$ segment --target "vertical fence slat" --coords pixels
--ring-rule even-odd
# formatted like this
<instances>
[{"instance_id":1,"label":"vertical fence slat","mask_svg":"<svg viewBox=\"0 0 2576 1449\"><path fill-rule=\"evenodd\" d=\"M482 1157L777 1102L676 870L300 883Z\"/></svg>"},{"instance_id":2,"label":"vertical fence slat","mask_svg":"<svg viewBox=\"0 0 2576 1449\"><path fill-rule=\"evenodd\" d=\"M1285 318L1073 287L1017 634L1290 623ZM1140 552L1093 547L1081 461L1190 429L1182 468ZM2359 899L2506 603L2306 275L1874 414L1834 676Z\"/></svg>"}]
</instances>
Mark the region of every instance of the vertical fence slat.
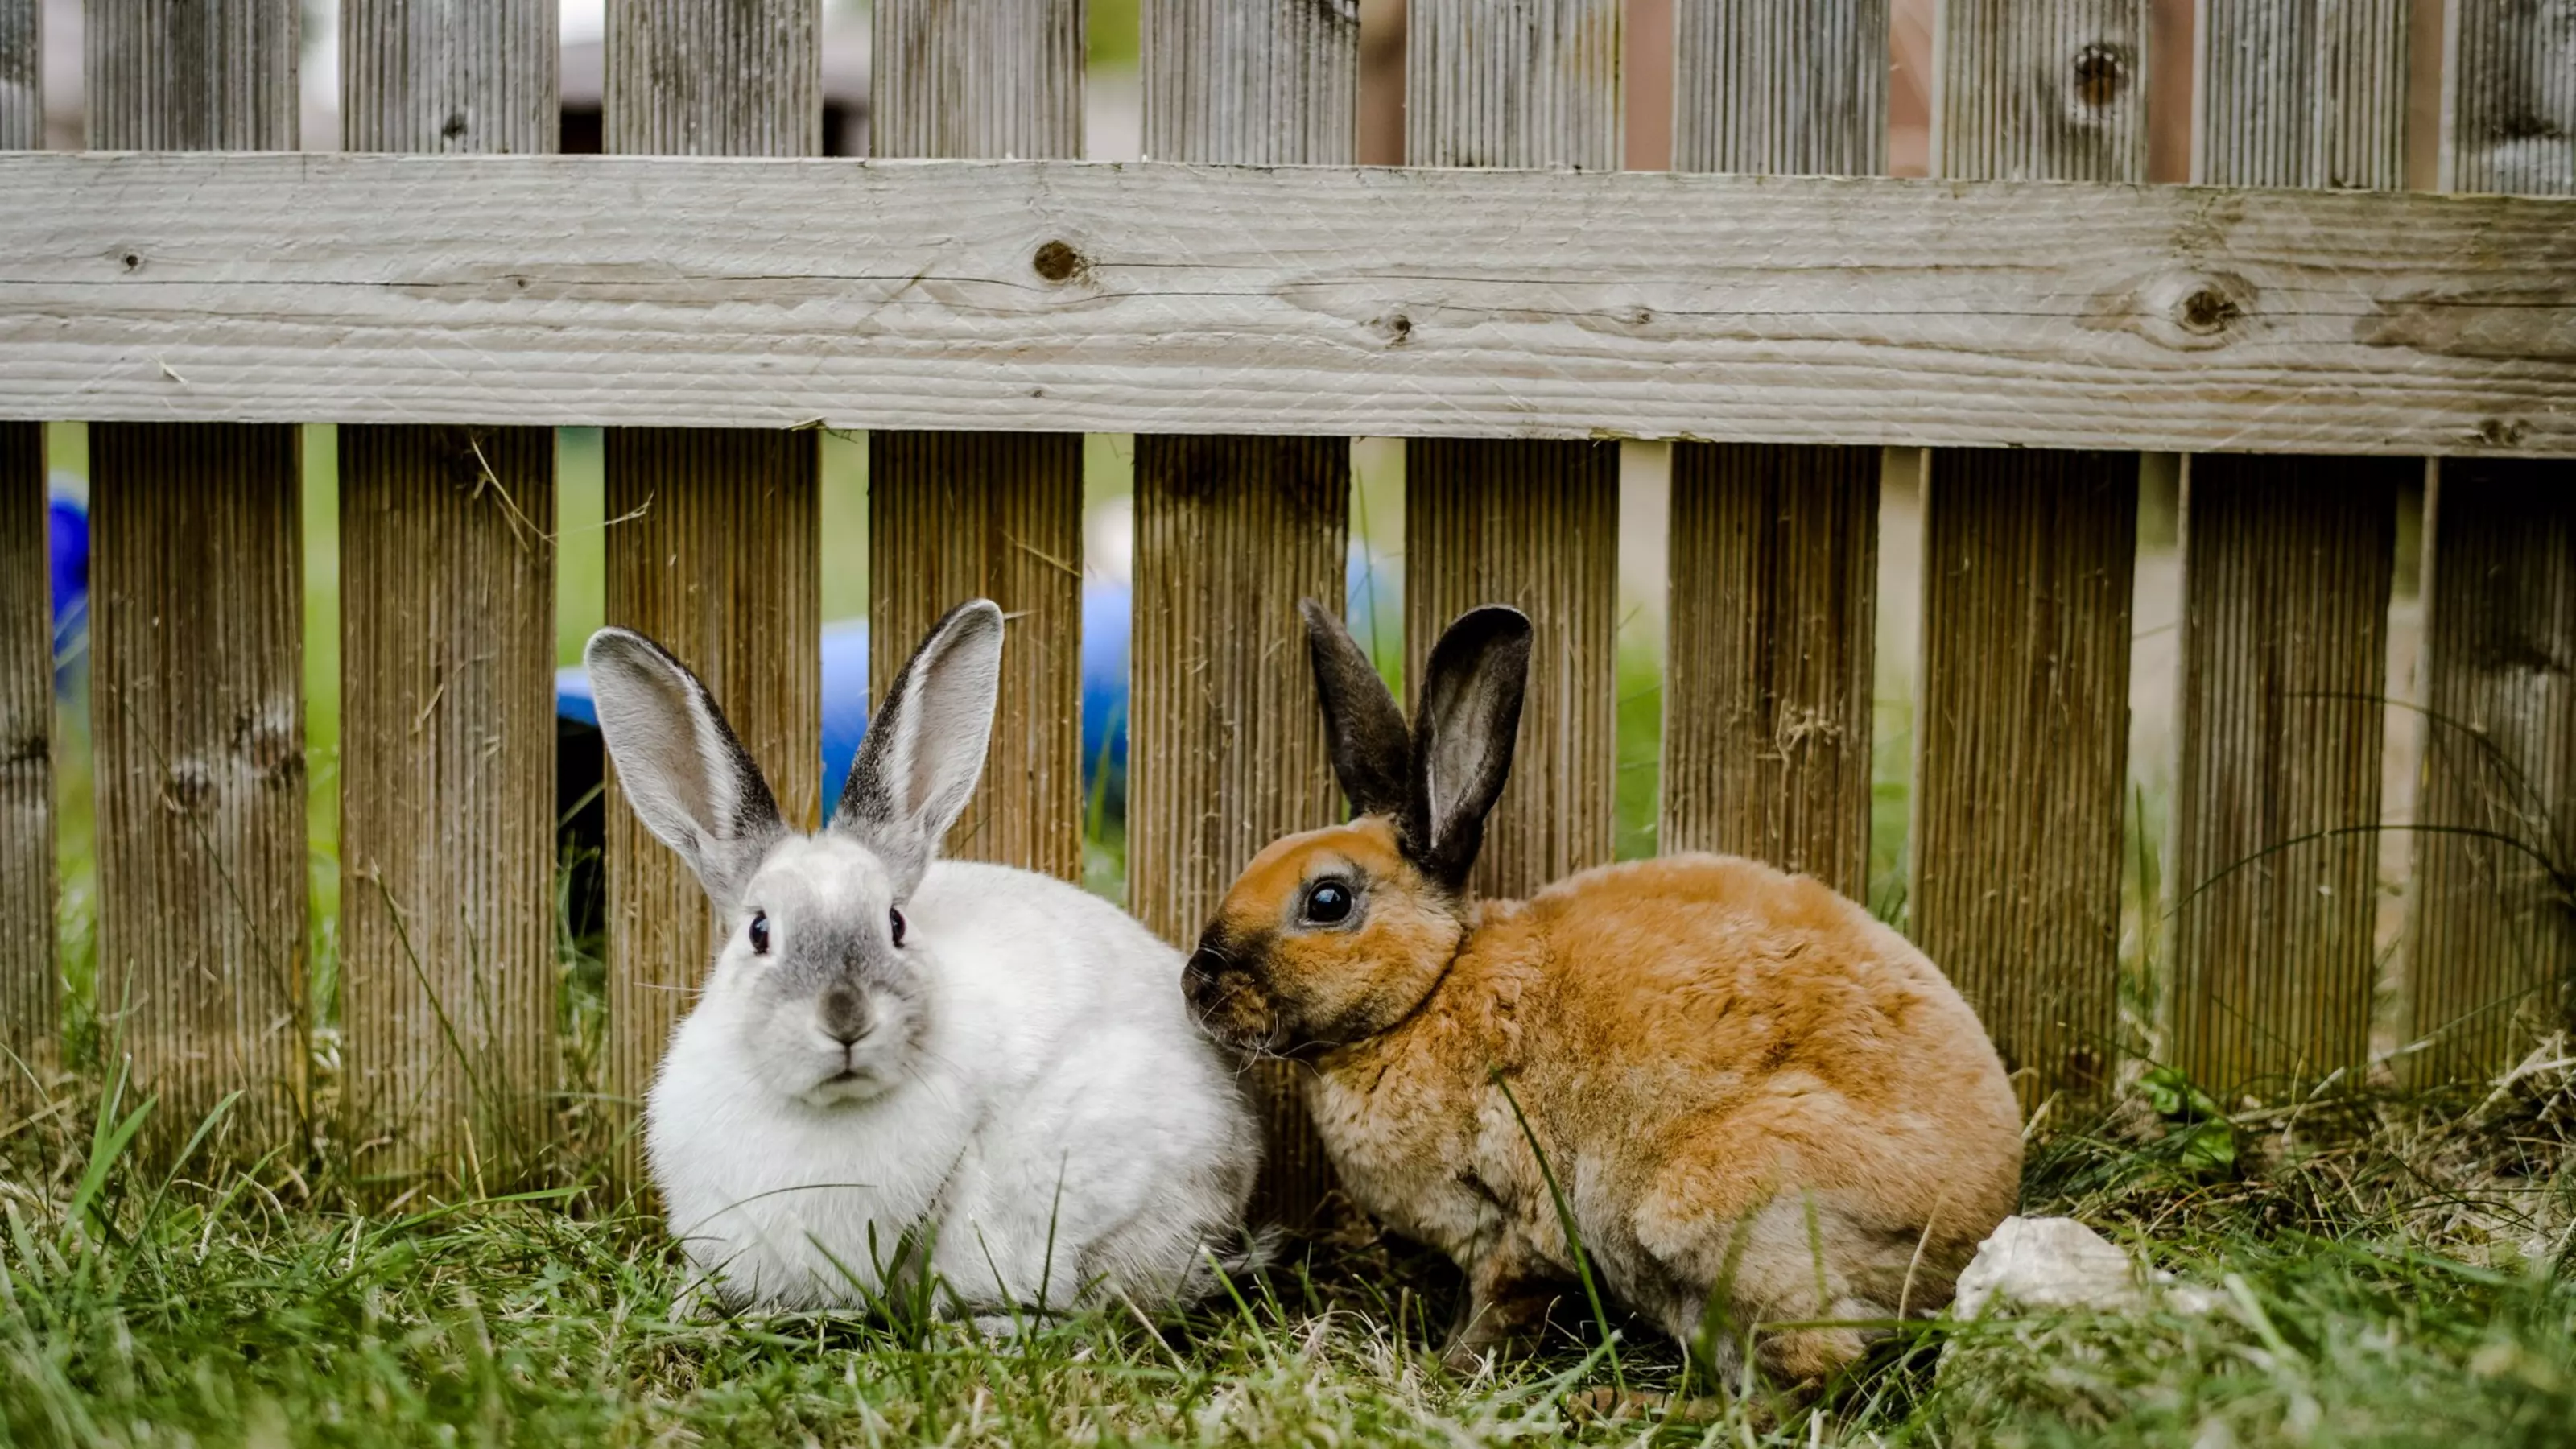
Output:
<instances>
[{"instance_id":1,"label":"vertical fence slat","mask_svg":"<svg viewBox=\"0 0 2576 1449\"><path fill-rule=\"evenodd\" d=\"M0 0L0 150L41 148L44 128L41 40L42 0Z\"/></svg>"},{"instance_id":2,"label":"vertical fence slat","mask_svg":"<svg viewBox=\"0 0 2576 1449\"><path fill-rule=\"evenodd\" d=\"M811 432L618 428L603 435L608 621L652 635L699 673L768 777L789 824L811 829L820 817L820 434ZM820 153L818 7L811 0L611 0L606 47L604 143L610 153L765 156ZM673 1025L687 1012L711 954L713 924L700 887L677 858L646 833L616 795L612 768L609 825L608 1095L619 1103L641 1102ZM632 1183L639 1162L630 1137L616 1164Z\"/></svg>"},{"instance_id":3,"label":"vertical fence slat","mask_svg":"<svg viewBox=\"0 0 2576 1449\"><path fill-rule=\"evenodd\" d=\"M557 991L552 924L555 451L551 430L346 426L339 429L342 573L342 1108L361 1174L398 1193L424 1174L494 1192L530 1174L549 1139L546 1110L556 1071ZM347 0L342 41L343 144L352 151L553 152L558 110L555 7L530 0Z\"/></svg>"},{"instance_id":4,"label":"vertical fence slat","mask_svg":"<svg viewBox=\"0 0 2576 1449\"><path fill-rule=\"evenodd\" d=\"M1665 688L1660 842L1666 851L1706 849L1749 855L1819 877L1858 900L1866 894L1880 454L1876 448L1798 448L1679 442L1673 450L1670 541L1670 642ZM1887 0L1683 0L1675 16L1678 57L1674 151L1677 169L1746 172L1880 174L1886 163Z\"/></svg>"},{"instance_id":5,"label":"vertical fence slat","mask_svg":"<svg viewBox=\"0 0 2576 1449\"><path fill-rule=\"evenodd\" d=\"M29 1072L41 1077L52 1066L58 1023L54 872L52 635L50 609L50 552L42 424L0 422L0 1112L27 1104L32 1096ZM42 141L40 0L0 0L0 149L35 149Z\"/></svg>"},{"instance_id":6,"label":"vertical fence slat","mask_svg":"<svg viewBox=\"0 0 2576 1449\"><path fill-rule=\"evenodd\" d=\"M1151 929L1178 945L1193 940L1236 871L1273 837L1332 823L1339 810L1295 604L1303 596L1337 607L1343 599L1350 487L1350 447L1344 439L1140 437L1137 442L1133 713L1128 820L1130 906ZM1149 0L1143 16L1145 151L1158 159L1253 164L1350 164L1355 160L1358 6L1355 0ZM1330 1184L1329 1165L1305 1113L1291 1064L1263 1063L1253 1077L1270 1151L1256 1213L1297 1224L1309 1220Z\"/></svg>"},{"instance_id":7,"label":"vertical fence slat","mask_svg":"<svg viewBox=\"0 0 2576 1449\"><path fill-rule=\"evenodd\" d=\"M2108 1084L2115 1041L2120 856L2137 496L2134 454L1943 449L1929 459L1925 489L1924 578L1910 906L1912 934L1977 1008L2029 1108L2060 1092L2087 1097ZM2146 165L2145 0L1944 0L1936 32L1935 163L1953 178L2143 180Z\"/></svg>"},{"instance_id":8,"label":"vertical fence slat","mask_svg":"<svg viewBox=\"0 0 2576 1449\"><path fill-rule=\"evenodd\" d=\"M2377 970L2372 947L2378 843L2370 834L2306 837L2378 824L2396 489L2422 465L2402 460L2211 455L2187 460L2182 534L2184 573L2172 866L2170 1061L2198 1082L2225 1095L2258 1082L2281 1088L2364 1063ZM2403 183L2407 19L2402 0L2201 1L2194 180L2218 185L2395 186Z\"/></svg>"},{"instance_id":9,"label":"vertical fence slat","mask_svg":"<svg viewBox=\"0 0 2576 1449\"><path fill-rule=\"evenodd\" d=\"M160 1099L148 1135L163 1151L181 1143L230 1090L243 1091L218 1147L241 1157L300 1145L307 1106L307 787L302 698L300 463L294 426L115 423L92 427L92 637L100 921L97 992L112 1047L131 1065L133 1094ZM89 8L84 33L88 145L99 149L278 150L296 148L298 10L292 0L146 0ZM138 253L136 270L148 273L157 259Z\"/></svg>"},{"instance_id":10,"label":"vertical fence slat","mask_svg":"<svg viewBox=\"0 0 2576 1449\"><path fill-rule=\"evenodd\" d=\"M52 644L48 524L42 424L0 423L0 1111L29 1105L35 1086L54 1065L58 1004L55 928Z\"/></svg>"},{"instance_id":11,"label":"vertical fence slat","mask_svg":"<svg viewBox=\"0 0 2576 1449\"><path fill-rule=\"evenodd\" d=\"M1522 896L1571 871L1606 862L1612 851L1618 455L1615 443L1415 439L1406 449L1406 684L1410 695L1439 632L1458 612L1484 602L1508 602L1530 614L1535 630L1531 675L1511 781L1489 820L1473 888L1486 895ZM1621 158L1620 11L1612 0L1411 0L1407 17L1407 161L1414 165L1615 168ZM1427 319L1399 319L1406 326L1438 325Z\"/></svg>"},{"instance_id":12,"label":"vertical fence slat","mask_svg":"<svg viewBox=\"0 0 2576 1449\"><path fill-rule=\"evenodd\" d=\"M2443 190L2558 195L2576 194L2576 0L2449 0L2446 9L2443 133L2439 167Z\"/></svg>"},{"instance_id":13,"label":"vertical fence slat","mask_svg":"<svg viewBox=\"0 0 2576 1449\"><path fill-rule=\"evenodd\" d=\"M2418 818L2429 826L2494 831L2538 850L2562 870L2576 858L2576 462L2443 459L2427 503L2425 771ZM2483 1079L2512 1064L2539 1028L2565 1023L2576 976L2576 906L2531 855L2504 843L2428 832L2416 837L2405 1041L2430 1040L2409 1067L2416 1080ZM2576 194L2576 4L2565 0L2456 0L2449 10L2442 179L2447 190Z\"/></svg>"},{"instance_id":14,"label":"vertical fence slat","mask_svg":"<svg viewBox=\"0 0 2576 1449\"><path fill-rule=\"evenodd\" d=\"M1081 868L1080 617L1082 450L1079 436L996 433L872 433L869 440L870 694L879 699L921 635L951 605L979 594L995 599L1011 622L992 746L978 794L949 836L948 853L1076 878ZM1085 0L1010 0L970 6L943 0L878 0L873 12L872 147L877 157L1079 157L1083 147ZM1034 289L1081 284L1078 254L1061 238L1033 247L1024 281Z\"/></svg>"}]
</instances>

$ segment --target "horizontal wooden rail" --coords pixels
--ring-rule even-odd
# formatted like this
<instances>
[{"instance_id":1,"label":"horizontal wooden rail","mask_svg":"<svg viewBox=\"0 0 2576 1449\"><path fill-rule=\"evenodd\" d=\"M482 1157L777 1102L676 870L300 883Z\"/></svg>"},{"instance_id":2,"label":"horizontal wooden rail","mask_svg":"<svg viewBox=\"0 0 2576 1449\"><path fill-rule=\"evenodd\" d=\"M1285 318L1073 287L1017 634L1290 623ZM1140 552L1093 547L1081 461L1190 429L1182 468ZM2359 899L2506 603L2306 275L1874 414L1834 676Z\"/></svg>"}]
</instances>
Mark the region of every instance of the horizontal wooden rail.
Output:
<instances>
[{"instance_id":1,"label":"horizontal wooden rail","mask_svg":"<svg viewBox=\"0 0 2576 1449\"><path fill-rule=\"evenodd\" d=\"M1694 175L1017 162L136 153L0 157L0 419L420 422L1562 437L1624 436L1805 443L2576 456L2576 199Z\"/></svg>"}]
</instances>

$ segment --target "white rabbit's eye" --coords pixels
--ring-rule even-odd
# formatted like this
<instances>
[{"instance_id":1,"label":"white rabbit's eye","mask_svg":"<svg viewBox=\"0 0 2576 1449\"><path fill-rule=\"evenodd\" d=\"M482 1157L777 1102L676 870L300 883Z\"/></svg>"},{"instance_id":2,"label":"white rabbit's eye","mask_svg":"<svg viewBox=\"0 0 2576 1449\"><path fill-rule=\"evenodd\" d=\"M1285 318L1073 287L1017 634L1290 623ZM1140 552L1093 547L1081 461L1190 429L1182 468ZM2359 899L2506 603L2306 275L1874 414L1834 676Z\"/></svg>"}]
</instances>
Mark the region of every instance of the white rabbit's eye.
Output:
<instances>
[{"instance_id":1,"label":"white rabbit's eye","mask_svg":"<svg viewBox=\"0 0 2576 1449\"><path fill-rule=\"evenodd\" d=\"M899 948L904 944L906 933L906 921L899 909L890 909L889 916L892 943Z\"/></svg>"},{"instance_id":2,"label":"white rabbit's eye","mask_svg":"<svg viewBox=\"0 0 2576 1449\"><path fill-rule=\"evenodd\" d=\"M755 954L767 955L770 947L770 926L765 913L756 912L748 927L748 939Z\"/></svg>"},{"instance_id":3,"label":"white rabbit's eye","mask_svg":"<svg viewBox=\"0 0 2576 1449\"><path fill-rule=\"evenodd\" d=\"M1308 889L1302 912L1306 920L1314 923L1330 925L1345 921L1351 913L1354 901L1351 889L1342 881L1327 879L1316 883Z\"/></svg>"}]
</instances>

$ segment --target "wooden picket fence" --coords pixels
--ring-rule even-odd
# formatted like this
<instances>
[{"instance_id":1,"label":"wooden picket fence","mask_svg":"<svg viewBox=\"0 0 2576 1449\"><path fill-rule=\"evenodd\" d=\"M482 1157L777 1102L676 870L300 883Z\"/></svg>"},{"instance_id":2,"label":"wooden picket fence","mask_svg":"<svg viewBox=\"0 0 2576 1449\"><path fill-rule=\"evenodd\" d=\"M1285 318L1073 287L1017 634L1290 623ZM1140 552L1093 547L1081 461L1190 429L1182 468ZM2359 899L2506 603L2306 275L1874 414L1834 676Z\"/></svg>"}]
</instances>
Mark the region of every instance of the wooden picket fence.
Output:
<instances>
[{"instance_id":1,"label":"wooden picket fence","mask_svg":"<svg viewBox=\"0 0 2576 1449\"><path fill-rule=\"evenodd\" d=\"M2139 451L2190 453L2172 881L2188 883L2163 963L2172 1060L2222 1091L2318 1082L2366 1062L2387 628L2398 489L2429 466L2428 770L2417 862L2406 1017L2429 1076L2492 1070L2576 959L2565 886L2500 835L2576 858L2576 204L2492 191L2576 193L2576 15L2562 0L2449 0L2440 195L2405 192L2406 0L2200 0L2192 188L2147 186L2147 0L1946 0L1938 20L1934 182L1870 180L1886 166L1889 0L1676 0L1674 173L1623 173L1617 0L1409 0L1404 169L1354 167L1357 0L1145 0L1145 164L1082 165L1083 0L875 0L872 136L884 164L819 159L818 0L612 0L602 156L557 157L555 8L542 0L344 0L341 155L296 154L295 0L92 0L86 25L89 153L0 155L0 1042L41 1064L58 1036L40 422L92 424L99 1010L170 1139L237 1090L228 1140L248 1151L300 1143L311 1128L296 423L339 423L344 616L340 1129L379 1178L505 1177L547 1133L557 1076L551 671L555 427L607 427L608 618L660 637L704 673L799 822L818 817L818 427L868 430L874 678L957 597L991 595L1014 619L996 741L965 849L1066 875L1079 868L1077 652L1081 432L1137 433L1131 895L1144 921L1185 942L1252 849L1337 813L1291 605L1341 595L1352 435L1406 437L1407 659L1461 606L1501 598L1530 611L1542 637L1517 767L1478 884L1517 893L1611 853L1616 438L1676 442L1661 842L1767 856L1857 892L1867 861L1880 448L1928 448L1911 929L1973 998L2033 1101L2112 1080ZM608 1093L636 1097L707 953L697 887L611 804ZM0 148L36 145L33 0L0 0ZM1276 1206L1293 1213L1324 1177L1275 1076Z\"/></svg>"}]
</instances>

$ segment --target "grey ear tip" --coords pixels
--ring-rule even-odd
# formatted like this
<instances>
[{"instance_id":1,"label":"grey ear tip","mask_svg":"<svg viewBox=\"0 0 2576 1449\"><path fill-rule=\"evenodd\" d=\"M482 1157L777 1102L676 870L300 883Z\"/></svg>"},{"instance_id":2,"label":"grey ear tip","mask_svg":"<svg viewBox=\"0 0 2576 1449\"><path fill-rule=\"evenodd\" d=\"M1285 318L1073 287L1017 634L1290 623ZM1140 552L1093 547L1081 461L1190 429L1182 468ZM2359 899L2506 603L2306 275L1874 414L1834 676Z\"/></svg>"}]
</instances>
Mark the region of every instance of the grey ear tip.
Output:
<instances>
[{"instance_id":1,"label":"grey ear tip","mask_svg":"<svg viewBox=\"0 0 2576 1449\"><path fill-rule=\"evenodd\" d=\"M662 656L663 652L649 637L635 631L610 625L595 631L584 646L583 655L585 667L594 667L604 659L643 657L650 658Z\"/></svg>"}]
</instances>

